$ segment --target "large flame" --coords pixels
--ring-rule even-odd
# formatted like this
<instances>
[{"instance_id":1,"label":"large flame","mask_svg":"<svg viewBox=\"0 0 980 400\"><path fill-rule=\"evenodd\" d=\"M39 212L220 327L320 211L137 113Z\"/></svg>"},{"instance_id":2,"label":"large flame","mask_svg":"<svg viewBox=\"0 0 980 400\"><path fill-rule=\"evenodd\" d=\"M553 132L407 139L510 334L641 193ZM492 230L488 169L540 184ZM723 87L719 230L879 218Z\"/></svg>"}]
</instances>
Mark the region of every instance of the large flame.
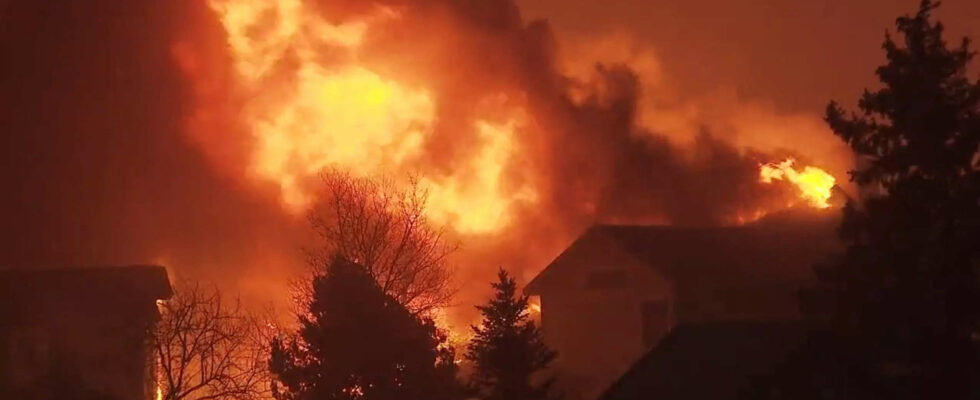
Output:
<instances>
[{"instance_id":1,"label":"large flame","mask_svg":"<svg viewBox=\"0 0 980 400\"><path fill-rule=\"evenodd\" d=\"M359 61L359 48L372 24L399 17L396 11L383 7L354 22L331 24L299 0L212 0L208 3L217 14L225 31L238 82L247 94L242 117L256 142L248 168L254 179L278 184L285 208L298 213L305 211L313 199L315 176L326 167L339 168L361 176L419 174L417 161L424 151L422 147L433 131L437 104L424 82L403 82L380 75ZM464 233L484 233L499 230L509 222L511 202L534 200L533 191L529 189L509 195L503 194L501 176L513 150L513 137L520 124L519 111L511 119L491 118L471 121L470 126L483 139L468 165L437 174L422 174L420 182L430 195L429 217Z\"/></svg>"},{"instance_id":2,"label":"large flame","mask_svg":"<svg viewBox=\"0 0 980 400\"><path fill-rule=\"evenodd\" d=\"M528 310L531 315L536 318L540 318L540 314L542 310L540 296L530 296L528 304Z\"/></svg>"},{"instance_id":3,"label":"large flame","mask_svg":"<svg viewBox=\"0 0 980 400\"><path fill-rule=\"evenodd\" d=\"M770 183L774 180L785 180L794 184L797 188L801 197L814 207L819 208L826 208L830 206L829 201L836 181L834 177L822 169L811 166L805 166L801 172L792 167L796 160L787 159L779 163L768 163L760 166L760 181L764 183Z\"/></svg>"}]
</instances>

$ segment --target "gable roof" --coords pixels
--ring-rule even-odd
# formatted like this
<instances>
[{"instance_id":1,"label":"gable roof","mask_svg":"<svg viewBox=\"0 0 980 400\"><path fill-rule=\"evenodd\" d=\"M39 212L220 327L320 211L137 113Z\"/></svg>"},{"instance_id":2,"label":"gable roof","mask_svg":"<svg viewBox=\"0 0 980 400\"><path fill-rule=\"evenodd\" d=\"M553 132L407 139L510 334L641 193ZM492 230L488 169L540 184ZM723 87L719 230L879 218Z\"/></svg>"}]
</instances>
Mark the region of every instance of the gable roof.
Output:
<instances>
[{"instance_id":1,"label":"gable roof","mask_svg":"<svg viewBox=\"0 0 980 400\"><path fill-rule=\"evenodd\" d=\"M804 343L806 332L802 324L790 322L733 321L678 326L653 349L638 361L600 396L600 400L671 399L732 399L755 378L767 375L794 350Z\"/></svg>"},{"instance_id":2,"label":"gable roof","mask_svg":"<svg viewBox=\"0 0 980 400\"><path fill-rule=\"evenodd\" d=\"M775 214L753 223L739 226L713 227L650 226L628 225L595 225L590 228L557 257L525 287L525 293L538 294L556 274L561 274L568 254L574 249L602 240L610 240L618 247L676 283L695 282L703 279L722 280L741 280L750 279L757 284L804 280L809 277L813 262L830 252L837 245L835 232L839 219L839 212L802 212L798 211Z\"/></svg>"},{"instance_id":3,"label":"gable roof","mask_svg":"<svg viewBox=\"0 0 980 400\"><path fill-rule=\"evenodd\" d=\"M75 295L99 293L113 293L118 296L136 296L140 299L129 298L128 301L149 299L153 300L170 298L173 293L165 267L149 265L131 265L129 266L113 266L46 269L16 269L0 270L0 297L23 296L39 296L69 292Z\"/></svg>"}]
</instances>

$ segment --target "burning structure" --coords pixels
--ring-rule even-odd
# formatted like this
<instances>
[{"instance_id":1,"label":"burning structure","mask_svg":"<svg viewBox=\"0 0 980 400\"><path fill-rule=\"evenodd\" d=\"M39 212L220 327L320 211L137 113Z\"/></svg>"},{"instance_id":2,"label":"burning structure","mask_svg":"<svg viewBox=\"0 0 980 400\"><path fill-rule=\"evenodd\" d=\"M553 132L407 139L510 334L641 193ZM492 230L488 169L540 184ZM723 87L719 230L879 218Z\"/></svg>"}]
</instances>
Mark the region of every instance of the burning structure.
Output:
<instances>
[{"instance_id":1,"label":"burning structure","mask_svg":"<svg viewBox=\"0 0 980 400\"><path fill-rule=\"evenodd\" d=\"M837 213L808 210L771 215L748 225L711 228L654 226L597 225L587 230L527 285L525 292L540 297L542 327L546 342L560 354L555 367L564 384L587 398L594 398L677 325L740 320L793 320L799 317L798 293L812 278L812 266L839 247L834 233L838 222Z\"/></svg>"},{"instance_id":2,"label":"burning structure","mask_svg":"<svg viewBox=\"0 0 980 400\"><path fill-rule=\"evenodd\" d=\"M189 86L188 107L181 133L216 173L274 199L284 220L307 214L319 198L322 170L336 168L357 177L415 178L428 196L426 218L466 244L456 260L462 281L483 282L500 264L520 270L525 278L578 232L600 220L621 223L713 226L746 222L800 200L787 186L766 184L774 180L813 183L812 179L843 175L852 161L817 119L746 107L686 104L662 85L664 79L653 54L620 41L597 40L566 43L547 20L528 18L515 0L478 2L373 0L368 2L283 0L275 1L210 0L189 8L188 22L171 45L172 58ZM821 177L805 170L789 175L792 163L772 165L769 181L759 181L759 165L791 156L828 170ZM482 294L469 289L460 303L471 303ZM469 325L472 315L454 316L458 325ZM718 108L734 110L714 115Z\"/></svg>"},{"instance_id":3,"label":"burning structure","mask_svg":"<svg viewBox=\"0 0 980 400\"><path fill-rule=\"evenodd\" d=\"M481 289L499 265L515 271L523 282L579 233L598 221L634 224L716 225L738 223L781 208L797 196L783 184L759 182L758 165L791 157L841 177L850 166L850 156L817 116L767 106L767 99L684 97L687 84L661 65L668 61L639 40L596 34L578 41L519 1L280 0L276 1L218 0L153 3L103 0L66 9L36 2L10 3L3 11L8 32L0 46L5 57L3 91L17 104L0 110L13 142L1 148L10 167L3 173L20 195L1 199L8 224L24 228L2 242L4 264L98 264L108 260L150 260L170 266L178 277L218 281L254 303L288 303L288 282L304 271L302 248L309 247L304 215L319 196L321 168L335 168L359 177L417 177L429 196L426 217L464 245L452 261L464 286L450 317L457 326L472 324L472 306L486 294ZM93 196L76 196L68 187L92 186ZM119 22L90 29L97 17Z\"/></svg>"},{"instance_id":4,"label":"burning structure","mask_svg":"<svg viewBox=\"0 0 980 400\"><path fill-rule=\"evenodd\" d=\"M794 310L781 288L803 280L809 246L789 260L772 254L796 243L796 236L756 235L773 241L765 251L750 243L740 247L726 243L765 229L764 222L741 228L695 229L680 226L715 226L745 222L785 207L793 194L764 182L821 183L829 176L783 163L768 164L761 182L758 165L792 156L841 178L852 165L852 150L833 136L815 112L828 98L860 86L879 57L863 54L864 29L884 25L866 18L886 1L828 4L817 2L671 2L640 7L637 2L478 1L324 0L138 2L101 0L65 7L45 2L8 2L0 7L3 108L5 177L16 193L1 199L6 237L0 241L2 264L91 263L109 259L165 260L182 275L214 277L237 289L284 298L285 283L298 268L301 216L315 199L321 168L338 168L359 176L415 174L432 197L427 216L469 245L459 261L462 281L483 283L486 272L502 264L528 277L583 230L597 222L673 225L678 228L596 226L566 251L590 253L557 260L535 284L545 304L544 326L568 363L611 372L684 321L793 314ZM602 332L623 339L589 366L575 345L588 337L568 315L575 312L597 324L620 322L624 332ZM607 7L634 21L619 38L591 29L577 38L562 30L555 10L585 15L576 25L594 27ZM753 275L737 267L757 263L776 289L755 291L750 284L718 287ZM621 263L627 272L588 273L588 268ZM647 47L635 28L655 28L648 36L666 38ZM536 16L522 11L548 2L558 5ZM631 286L644 285L659 296L639 297ZM482 295L462 289L460 305ZM715 79L701 94L691 87Z\"/></svg>"},{"instance_id":5,"label":"burning structure","mask_svg":"<svg viewBox=\"0 0 980 400\"><path fill-rule=\"evenodd\" d=\"M156 301L171 297L172 291L165 268L157 266L129 266L125 267L81 268L50 270L0 270L0 397L14 399L47 398L78 398L88 393L96 399L141 400L152 398L152 364L149 351L150 328L159 318Z\"/></svg>"}]
</instances>

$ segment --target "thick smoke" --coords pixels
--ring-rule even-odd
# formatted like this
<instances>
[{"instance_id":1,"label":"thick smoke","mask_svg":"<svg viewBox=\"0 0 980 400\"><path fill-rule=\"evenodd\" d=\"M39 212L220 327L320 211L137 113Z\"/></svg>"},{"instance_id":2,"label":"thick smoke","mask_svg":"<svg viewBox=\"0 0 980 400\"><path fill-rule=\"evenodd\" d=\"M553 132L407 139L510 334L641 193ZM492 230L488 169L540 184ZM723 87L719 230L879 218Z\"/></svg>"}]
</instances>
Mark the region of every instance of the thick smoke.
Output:
<instances>
[{"instance_id":1,"label":"thick smoke","mask_svg":"<svg viewBox=\"0 0 980 400\"><path fill-rule=\"evenodd\" d=\"M655 222L682 224L731 224L739 213L767 208L769 202L785 193L757 183L757 165L788 153L771 149L765 155L723 139L730 127L701 126L682 143L669 139L654 126L640 126L641 99L659 94L644 92L643 78L626 63L603 64L597 61L586 77L573 77L562 72L559 44L545 20L525 22L513 1L482 1L464 2L432 0L417 2L385 1L318 1L312 8L322 13L322 18L337 25L360 20L380 9L396 10L398 17L370 27L358 54L360 63L409 87L421 83L434 92L436 115L432 133L425 138L423 154L414 162L414 172L436 177L456 171L463 162L474 157L480 139L471 122L496 112L518 109L527 115L528 123L518 129L516 156L507 161L507 188L514 190L529 185L537 190L538 200L525 211L541 218L552 218L577 230L594 221ZM191 70L205 65L225 65L203 80L212 91L204 94L197 119L208 119L204 134L193 135L207 152L227 152L249 138L248 127L236 127L233 96L220 90L229 62L214 54L214 38L197 32L177 49L209 44L192 52ZM297 75L299 66L286 54L276 61L274 78L264 83L263 90L272 91ZM327 68L346 61L325 48L321 66ZM275 25L279 16L270 14L264 24ZM248 155L236 155L239 169ZM229 107L228 118L214 115ZM259 23L254 34L264 35Z\"/></svg>"},{"instance_id":2,"label":"thick smoke","mask_svg":"<svg viewBox=\"0 0 980 400\"><path fill-rule=\"evenodd\" d=\"M198 146L187 143L183 121L189 113L192 93L184 74L174 63L171 49L196 2L140 2L100 0L82 3L0 2L0 170L4 194L0 198L0 268L42 268L159 263L167 265L178 278L207 278L250 295L268 289L263 282L302 260L302 252L295 247L296 226L279 211L277 198L244 187L222 174L215 174Z\"/></svg>"},{"instance_id":3,"label":"thick smoke","mask_svg":"<svg viewBox=\"0 0 980 400\"><path fill-rule=\"evenodd\" d=\"M3 264L14 266L163 262L179 276L218 279L247 294L279 299L286 282L303 268L304 220L282 210L275 185L253 180L247 167L255 138L239 117L250 97L236 86L225 36L213 10L201 1L149 3L103 0L80 5L58 6L29 2L0 4L3 106L0 115L5 130L3 152L12 195L3 196L4 221ZM360 1L319 1L311 9L333 23L355 20L384 7L397 10L400 17L370 27L359 57L365 66L408 87L423 84L433 92L436 114L433 130L410 172L438 178L456 172L460 164L473 157L480 139L472 127L474 118L507 118L519 109L525 122L515 131L514 152L504 169L503 191L534 187L537 199L513 204L510 224L496 234L459 237L464 247L458 260L464 305L479 299L494 268L502 265L530 278L586 227L597 222L707 225L737 223L739 215L783 204L791 189L757 183L758 164L795 153L816 163L831 162L787 141L750 140L745 131L754 127L801 128L799 136L826 134L811 117L800 123L726 99L703 106L721 114L680 112L663 104L674 97L661 86L670 78L655 75L630 56L605 58L603 51L584 51L591 43L564 43L544 21L526 21L513 1ZM294 79L296 61L286 56L275 64L280 83ZM344 55L325 47L321 54L325 67L341 63ZM833 160L836 176L847 166ZM266 81L268 91L276 91L276 79ZM683 119L683 128L663 122ZM266 35L258 25L250 34ZM777 122L745 123L746 119Z\"/></svg>"},{"instance_id":4,"label":"thick smoke","mask_svg":"<svg viewBox=\"0 0 980 400\"><path fill-rule=\"evenodd\" d=\"M586 77L571 77L561 70L560 44L546 21L524 21L513 1L463 1L428 0L411 2L391 1L362 2L322 1L316 3L324 18L340 24L384 7L398 10L400 17L369 32L369 38L361 53L364 62L387 76L398 76L408 84L425 81L435 88L438 107L435 132L427 139L425 157L418 165L425 175L450 170L469 156L479 139L467 123L475 119L474 111L483 108L487 98L502 97L504 105L525 110L531 123L519 132L520 159L512 159L508 166L513 189L526 182L538 189L539 199L525 211L525 218L551 219L566 230L576 231L593 222L700 224L734 223L737 215L767 208L776 201L785 202L785 192L757 182L758 165L789 153L771 149L767 155L723 139L732 132L715 131L706 124L681 144L656 131L657 126L640 126L641 99L658 93L644 93L643 77L625 63L604 64L597 59Z\"/></svg>"},{"instance_id":5,"label":"thick smoke","mask_svg":"<svg viewBox=\"0 0 980 400\"><path fill-rule=\"evenodd\" d=\"M791 156L829 166L840 177L849 160L815 118L783 117L733 99L722 99L695 106L709 111L669 104L675 100L649 59L637 61L636 55L614 47L608 60L609 42L562 44L545 20L525 21L513 0L481 1L333 1L323 0L307 5L329 23L339 25L370 18L381 10L393 11L398 17L371 24L358 51L358 64L408 87L423 85L432 92L436 107L434 124L410 170L386 171L390 174L415 173L436 179L457 173L475 155L481 141L473 120L509 116L519 109L524 123L516 129L514 155L505 164L502 190L515 192L534 187L535 201L517 202L509 209L512 219L504 230L484 235L461 235L463 250L457 260L463 287L460 303L476 302L497 265L517 270L528 280L579 233L594 223L709 225L734 224L784 206L796 195L790 187L759 183L758 165ZM227 55L221 52L222 35L208 11L203 9L202 25L174 47L178 58L198 88L197 105L191 125L191 136L225 170L242 177L247 169L249 128L234 119L240 99L248 97L226 81L231 69ZM275 92L298 75L300 64L287 52L275 62L275 74L261 86L262 93ZM327 70L351 61L342 52L324 45L319 64ZM267 36L283 16L269 13L251 34ZM789 135L776 130L798 131Z\"/></svg>"}]
</instances>

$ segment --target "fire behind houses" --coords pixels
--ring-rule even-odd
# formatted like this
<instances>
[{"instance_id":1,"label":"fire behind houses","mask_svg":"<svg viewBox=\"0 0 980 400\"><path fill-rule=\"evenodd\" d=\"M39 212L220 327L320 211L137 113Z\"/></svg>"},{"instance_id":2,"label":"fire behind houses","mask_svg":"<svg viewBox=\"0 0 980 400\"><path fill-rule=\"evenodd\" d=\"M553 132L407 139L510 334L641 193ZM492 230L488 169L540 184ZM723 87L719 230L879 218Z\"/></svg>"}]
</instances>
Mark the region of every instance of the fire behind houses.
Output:
<instances>
[{"instance_id":1,"label":"fire behind houses","mask_svg":"<svg viewBox=\"0 0 980 400\"><path fill-rule=\"evenodd\" d=\"M751 221L725 227L597 224L589 228L537 275L523 291L534 296L528 312L541 326L546 344L562 355L549 371L569 399L596 399L613 385L629 368L673 333L676 327L697 327L726 334L727 323L749 324L749 329L760 329L758 323L794 324L800 319L800 292L812 285L811 266L839 250L834 233L839 221L831 203L833 193L843 194L828 174L812 167L799 172L788 161L760 166L760 181L784 179L796 186L799 197L810 206L756 217ZM0 355L0 386L6 395L43 398L45 387L78 389L69 395L95 399L162 399L162 381L148 329L159 321L157 306L173 294L166 271L160 266L130 266L126 267L89 267L48 270L13 270L1 272L3 315L0 319L0 341L7 343ZM802 335L763 327L760 332L799 345ZM742 356L757 358L775 350L768 344ZM718 391L707 397L734 395L734 388L718 383ZM682 384L668 397L683 398L693 390ZM763 368L768 368L792 347L782 346ZM452 324L444 326L458 342L465 337ZM727 372L740 371L743 366L730 365ZM63 396L69 392L53 392L46 395ZM738 349L721 347L722 353ZM755 335L749 342L760 343Z\"/></svg>"},{"instance_id":2,"label":"fire behind houses","mask_svg":"<svg viewBox=\"0 0 980 400\"><path fill-rule=\"evenodd\" d=\"M322 191L320 174L324 168L338 169L359 177L414 181L428 194L427 217L462 245L452 259L463 287L457 297L461 304L474 304L487 293L470 282L487 282L499 265L515 271L526 283L554 256L590 226L601 223L715 226L737 225L783 209L823 204L835 177L845 177L854 160L817 117L778 113L762 105L732 99L704 102L682 100L669 86L654 53L618 37L576 41L565 40L544 20L527 19L512 0L474 4L437 0L410 6L398 1L273 1L212 0L195 7L168 50L191 90L187 114L181 122L181 135L204 156L213 171L276 203L293 248L250 248L242 251L276 266L250 268L244 278L252 290L285 294L290 272L297 273L295 242L305 243L301 225ZM448 311L458 325L467 326L474 315L465 305ZM159 259L166 264L192 263L178 253L161 248ZM799 195L800 186L823 192ZM835 182L851 190L846 178Z\"/></svg>"},{"instance_id":3,"label":"fire behind houses","mask_svg":"<svg viewBox=\"0 0 980 400\"><path fill-rule=\"evenodd\" d=\"M833 251L837 209L848 191L837 186L853 160L815 120L731 105L756 111L701 120L697 103L668 108L653 99L668 95L655 83L662 80L648 54L607 41L584 44L588 51L570 52L545 21L525 20L514 3L503 1L482 4L433 0L414 7L397 1L343 2L213 0L196 5L166 51L190 89L187 111L180 123L180 136L206 160L208 169L263 197L263 205L295 248L233 248L274 265L250 268L242 287L277 299L288 298L285 284L301 267L289 266L306 237L293 231L317 198L320 171L333 167L361 177L416 180L428 194L427 217L464 245L453 261L460 281L481 283L463 288L458 307L446 311L445 327L464 337L474 318L471 306L486 293L477 289L498 265L515 271L537 302L533 306L549 344L562 354L554 366L563 387L588 399L598 396L677 327L750 320L783 321L798 318L798 291L809 283L811 265ZM111 291L120 276L132 274L133 305L105 304L126 309L120 320L50 321L44 316L60 307L83 307L61 298L32 316L8 314L0 328L10 344L8 356L39 363L41 369L4 376L21 383L39 375L59 351L75 352L57 334L67 322L96 331L112 324L140 326L153 322L152 301L167 298L171 290L159 268L141 267L84 272L46 271L84 297L87 290ZM144 382L154 372L135 367L123 372L93 367L79 377L120 396L153 395L154 388ZM193 259L175 245L147 258L169 265L171 276L194 276ZM25 304L40 285L7 291L12 304ZM113 356L87 348L76 362ZM217 254L228 243L200 244ZM8 286L19 280L19 271L2 277ZM131 352L133 366L145 357L139 352Z\"/></svg>"}]
</instances>

